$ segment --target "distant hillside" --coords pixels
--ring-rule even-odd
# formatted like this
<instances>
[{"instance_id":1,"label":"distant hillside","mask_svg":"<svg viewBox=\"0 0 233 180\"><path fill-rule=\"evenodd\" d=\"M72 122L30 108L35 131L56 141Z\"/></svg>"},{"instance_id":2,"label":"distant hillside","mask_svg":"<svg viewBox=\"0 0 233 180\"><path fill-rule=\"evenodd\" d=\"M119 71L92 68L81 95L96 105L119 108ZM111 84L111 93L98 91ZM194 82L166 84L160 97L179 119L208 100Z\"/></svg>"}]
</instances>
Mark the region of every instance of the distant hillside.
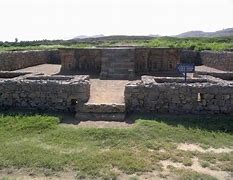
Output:
<instances>
[{"instance_id":1,"label":"distant hillside","mask_svg":"<svg viewBox=\"0 0 233 180\"><path fill-rule=\"evenodd\" d=\"M196 31L191 31L180 34L175 37L179 37L181 38L194 37L222 37L233 36L233 28L227 28L229 29L225 29L218 31L214 32L210 32Z\"/></svg>"},{"instance_id":2,"label":"distant hillside","mask_svg":"<svg viewBox=\"0 0 233 180\"><path fill-rule=\"evenodd\" d=\"M97 38L104 37L104 35L102 34L98 35L90 36L85 35L81 35L74 38L72 39L82 39L93 38Z\"/></svg>"},{"instance_id":3,"label":"distant hillside","mask_svg":"<svg viewBox=\"0 0 233 180\"><path fill-rule=\"evenodd\" d=\"M86 36L78 36L72 39L71 40L71 41L84 42L102 41L112 41L119 40L117 41L122 40L150 40L156 37L160 37L157 35L140 36L135 36L119 35L115 35L113 36L98 36L100 37L95 36L87 37L89 36L84 37Z\"/></svg>"},{"instance_id":4,"label":"distant hillside","mask_svg":"<svg viewBox=\"0 0 233 180\"><path fill-rule=\"evenodd\" d=\"M151 34L146 36L140 36L134 35L130 36L126 35L121 35L105 36L102 34L98 35L90 36L82 35L78 36L70 40L70 41L79 42L94 42L111 41L115 41L134 40L150 40L157 37L162 37L159 35L155 35ZM233 28L227 28L229 29L225 29L214 32L193 31L186 32L178 35L172 36L175 37L181 38L198 37L227 37L232 36L233 38Z\"/></svg>"}]
</instances>

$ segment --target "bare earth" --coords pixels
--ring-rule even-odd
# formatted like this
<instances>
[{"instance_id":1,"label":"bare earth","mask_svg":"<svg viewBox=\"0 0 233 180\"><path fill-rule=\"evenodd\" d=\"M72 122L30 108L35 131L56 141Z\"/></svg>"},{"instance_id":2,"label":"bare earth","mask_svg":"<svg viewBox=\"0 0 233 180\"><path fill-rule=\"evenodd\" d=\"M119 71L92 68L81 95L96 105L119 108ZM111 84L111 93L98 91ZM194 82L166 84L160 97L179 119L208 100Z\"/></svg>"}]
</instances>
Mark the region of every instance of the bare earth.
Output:
<instances>
[{"instance_id":1,"label":"bare earth","mask_svg":"<svg viewBox=\"0 0 233 180\"><path fill-rule=\"evenodd\" d=\"M195 69L197 72L207 72L214 73L212 72L219 73L223 73L227 71L223 71L218 69L213 68L203 65L201 66L196 66Z\"/></svg>"},{"instance_id":2,"label":"bare earth","mask_svg":"<svg viewBox=\"0 0 233 180\"><path fill-rule=\"evenodd\" d=\"M114 103L116 104L120 104L124 103L124 93L125 85L129 82L126 80L117 80L111 81L113 80L106 80L92 79L90 80L91 86L90 98L88 102L89 103L103 103L110 104Z\"/></svg>"},{"instance_id":3,"label":"bare earth","mask_svg":"<svg viewBox=\"0 0 233 180\"><path fill-rule=\"evenodd\" d=\"M42 64L40 65L34 66L22 69L16 70L14 71L17 72L29 72L38 73L42 73L46 75L51 75L58 74L60 71L61 65L53 64Z\"/></svg>"},{"instance_id":4,"label":"bare earth","mask_svg":"<svg viewBox=\"0 0 233 180\"><path fill-rule=\"evenodd\" d=\"M183 144L179 144L177 148L177 149L187 151L196 151L204 153L208 152L219 153L229 153L233 151L233 149L229 148L217 148L219 149L212 148L204 149L198 145L194 144L190 144L182 143Z\"/></svg>"}]
</instances>

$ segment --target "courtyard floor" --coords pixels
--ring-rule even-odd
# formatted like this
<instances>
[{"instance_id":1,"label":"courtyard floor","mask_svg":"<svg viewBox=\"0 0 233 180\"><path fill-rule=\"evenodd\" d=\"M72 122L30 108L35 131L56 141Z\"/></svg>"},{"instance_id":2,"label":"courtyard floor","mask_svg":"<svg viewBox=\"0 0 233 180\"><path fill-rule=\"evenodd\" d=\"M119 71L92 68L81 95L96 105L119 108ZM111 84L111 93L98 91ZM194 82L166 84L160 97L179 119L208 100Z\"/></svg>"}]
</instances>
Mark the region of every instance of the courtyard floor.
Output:
<instances>
[{"instance_id":1,"label":"courtyard floor","mask_svg":"<svg viewBox=\"0 0 233 180\"><path fill-rule=\"evenodd\" d=\"M42 64L40 65L34 66L22 69L16 70L14 71L17 72L29 72L38 73L42 73L46 75L51 75L58 74L60 71L61 65L55 64Z\"/></svg>"}]
</instances>

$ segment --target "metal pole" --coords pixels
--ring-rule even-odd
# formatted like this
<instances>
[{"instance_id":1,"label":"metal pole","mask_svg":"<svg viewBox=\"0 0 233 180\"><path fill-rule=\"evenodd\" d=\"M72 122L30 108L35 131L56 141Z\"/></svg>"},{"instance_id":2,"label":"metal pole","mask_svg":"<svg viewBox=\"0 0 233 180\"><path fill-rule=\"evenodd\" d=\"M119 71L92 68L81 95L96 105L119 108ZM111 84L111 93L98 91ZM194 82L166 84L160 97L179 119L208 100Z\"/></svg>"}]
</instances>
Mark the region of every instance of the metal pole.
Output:
<instances>
[{"instance_id":1,"label":"metal pole","mask_svg":"<svg viewBox=\"0 0 233 180\"><path fill-rule=\"evenodd\" d=\"M185 65L185 84L187 80L187 70Z\"/></svg>"}]
</instances>

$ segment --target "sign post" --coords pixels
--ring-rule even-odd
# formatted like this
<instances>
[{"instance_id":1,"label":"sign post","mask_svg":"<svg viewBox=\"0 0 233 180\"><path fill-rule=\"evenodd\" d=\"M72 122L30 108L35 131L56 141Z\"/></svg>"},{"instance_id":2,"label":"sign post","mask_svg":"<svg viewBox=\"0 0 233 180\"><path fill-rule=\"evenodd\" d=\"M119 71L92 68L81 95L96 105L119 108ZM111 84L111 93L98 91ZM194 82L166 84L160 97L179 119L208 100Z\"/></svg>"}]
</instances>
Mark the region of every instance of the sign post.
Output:
<instances>
[{"instance_id":1,"label":"sign post","mask_svg":"<svg viewBox=\"0 0 233 180\"><path fill-rule=\"evenodd\" d=\"M184 74L185 80L186 83L187 79L187 73L194 73L195 71L195 65L190 63L181 63L179 64L178 64L176 68L178 72L182 74L183 76Z\"/></svg>"}]
</instances>

